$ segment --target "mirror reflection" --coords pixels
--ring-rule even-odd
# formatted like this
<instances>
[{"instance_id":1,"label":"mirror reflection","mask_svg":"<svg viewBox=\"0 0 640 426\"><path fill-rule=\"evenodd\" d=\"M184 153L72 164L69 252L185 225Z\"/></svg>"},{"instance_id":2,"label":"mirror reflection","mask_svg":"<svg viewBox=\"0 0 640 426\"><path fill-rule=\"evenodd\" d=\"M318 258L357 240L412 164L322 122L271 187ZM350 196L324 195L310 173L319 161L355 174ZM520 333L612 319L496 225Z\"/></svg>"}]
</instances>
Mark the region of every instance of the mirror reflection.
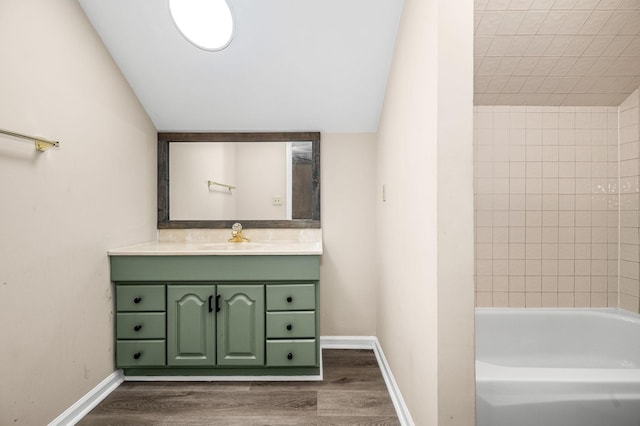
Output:
<instances>
[{"instance_id":1,"label":"mirror reflection","mask_svg":"<svg viewBox=\"0 0 640 426\"><path fill-rule=\"evenodd\" d=\"M320 228L320 134L316 132L284 132L280 133L158 133L158 229L213 228L227 228L237 221L250 228Z\"/></svg>"},{"instance_id":2,"label":"mirror reflection","mask_svg":"<svg viewBox=\"0 0 640 426\"><path fill-rule=\"evenodd\" d=\"M289 142L184 142L169 144L169 165L171 209L170 220L238 220L243 221L256 219L269 220L312 219L312 145L310 141L293 141Z\"/></svg>"}]
</instances>

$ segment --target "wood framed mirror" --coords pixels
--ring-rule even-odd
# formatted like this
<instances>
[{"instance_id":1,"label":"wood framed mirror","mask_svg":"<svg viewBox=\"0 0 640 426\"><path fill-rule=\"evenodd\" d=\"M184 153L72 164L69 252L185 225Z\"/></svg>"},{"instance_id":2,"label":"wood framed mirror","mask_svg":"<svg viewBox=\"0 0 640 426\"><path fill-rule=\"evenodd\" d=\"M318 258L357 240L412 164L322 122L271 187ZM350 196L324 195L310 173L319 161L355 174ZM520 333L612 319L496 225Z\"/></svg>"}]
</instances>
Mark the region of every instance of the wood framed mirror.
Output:
<instances>
[{"instance_id":1,"label":"wood framed mirror","mask_svg":"<svg viewBox=\"0 0 640 426\"><path fill-rule=\"evenodd\" d=\"M245 228L320 228L320 132L235 133L158 133L158 229L229 228L236 222L241 222Z\"/></svg>"}]
</instances>

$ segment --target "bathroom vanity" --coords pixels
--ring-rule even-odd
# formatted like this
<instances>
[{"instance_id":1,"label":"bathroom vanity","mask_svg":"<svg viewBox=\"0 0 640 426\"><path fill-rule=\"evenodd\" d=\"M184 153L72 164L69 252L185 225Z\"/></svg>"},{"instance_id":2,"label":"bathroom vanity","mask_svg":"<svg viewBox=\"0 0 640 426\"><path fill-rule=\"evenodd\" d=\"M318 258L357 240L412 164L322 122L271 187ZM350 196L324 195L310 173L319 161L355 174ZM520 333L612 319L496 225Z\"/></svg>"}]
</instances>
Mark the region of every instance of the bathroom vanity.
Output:
<instances>
[{"instance_id":1,"label":"bathroom vanity","mask_svg":"<svg viewBox=\"0 0 640 426\"><path fill-rule=\"evenodd\" d=\"M316 132L276 132L272 133L158 133L158 241L109 251L111 274L115 287L115 364L128 376L319 376L321 363L319 345L319 268L322 251L322 232L320 228L320 134ZM247 237L242 236L242 226L229 217L239 219L251 229ZM275 182L267 182L265 176L280 176ZM236 187L236 178L242 182L242 189Z\"/></svg>"},{"instance_id":2,"label":"bathroom vanity","mask_svg":"<svg viewBox=\"0 0 640 426\"><path fill-rule=\"evenodd\" d=\"M126 376L221 376L238 375L261 376L317 376L320 372L319 329L319 266L322 247L320 230L311 230L317 237L301 240L228 243L159 241L110 251L111 279L115 285L115 356L117 368L122 368Z\"/></svg>"}]
</instances>

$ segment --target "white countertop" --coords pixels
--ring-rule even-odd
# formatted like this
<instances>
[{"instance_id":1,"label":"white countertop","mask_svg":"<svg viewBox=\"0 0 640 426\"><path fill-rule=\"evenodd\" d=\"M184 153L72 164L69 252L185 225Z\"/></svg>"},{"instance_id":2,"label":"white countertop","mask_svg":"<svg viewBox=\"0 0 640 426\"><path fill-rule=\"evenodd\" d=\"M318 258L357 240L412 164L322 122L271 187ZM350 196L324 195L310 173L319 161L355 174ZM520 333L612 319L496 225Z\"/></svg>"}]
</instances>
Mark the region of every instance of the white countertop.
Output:
<instances>
[{"instance_id":1,"label":"white countertop","mask_svg":"<svg viewBox=\"0 0 640 426\"><path fill-rule=\"evenodd\" d=\"M180 230L172 230L170 234L161 232L159 240L108 250L108 256L171 256L240 255L323 255L322 234L320 230L306 231L297 235L290 232L279 233L278 230L273 231L245 230L245 236L250 237L254 235L261 238L249 242L233 243L225 241L230 235L227 230L222 234L211 234L211 230L201 234L194 230L189 230L180 236ZM278 239L279 235L287 239Z\"/></svg>"},{"instance_id":2,"label":"white countertop","mask_svg":"<svg viewBox=\"0 0 640 426\"><path fill-rule=\"evenodd\" d=\"M230 243L208 243L198 242L194 243L184 242L171 242L154 241L146 243L109 250L108 255L113 256L145 256L196 255L322 255L322 242L281 241Z\"/></svg>"}]
</instances>

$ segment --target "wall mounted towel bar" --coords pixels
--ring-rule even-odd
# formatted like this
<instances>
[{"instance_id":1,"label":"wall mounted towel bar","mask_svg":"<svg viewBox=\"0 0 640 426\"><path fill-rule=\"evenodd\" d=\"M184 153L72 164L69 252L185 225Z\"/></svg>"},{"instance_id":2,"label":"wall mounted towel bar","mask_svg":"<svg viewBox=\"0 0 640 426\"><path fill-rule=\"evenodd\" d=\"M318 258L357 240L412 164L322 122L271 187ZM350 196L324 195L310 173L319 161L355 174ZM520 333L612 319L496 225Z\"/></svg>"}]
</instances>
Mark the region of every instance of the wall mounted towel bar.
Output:
<instances>
[{"instance_id":1,"label":"wall mounted towel bar","mask_svg":"<svg viewBox=\"0 0 640 426\"><path fill-rule=\"evenodd\" d=\"M213 181L209 180L208 183L208 185L209 189L212 185L217 186L219 186L227 188L231 193L232 189L236 189L236 187L231 185L220 183Z\"/></svg>"},{"instance_id":2,"label":"wall mounted towel bar","mask_svg":"<svg viewBox=\"0 0 640 426\"><path fill-rule=\"evenodd\" d=\"M43 152L53 147L59 147L59 141L53 141L39 137L30 136L16 132L10 131L4 129L0 129L0 133L4 134L18 138L30 140L35 143L35 149L40 152Z\"/></svg>"}]
</instances>

